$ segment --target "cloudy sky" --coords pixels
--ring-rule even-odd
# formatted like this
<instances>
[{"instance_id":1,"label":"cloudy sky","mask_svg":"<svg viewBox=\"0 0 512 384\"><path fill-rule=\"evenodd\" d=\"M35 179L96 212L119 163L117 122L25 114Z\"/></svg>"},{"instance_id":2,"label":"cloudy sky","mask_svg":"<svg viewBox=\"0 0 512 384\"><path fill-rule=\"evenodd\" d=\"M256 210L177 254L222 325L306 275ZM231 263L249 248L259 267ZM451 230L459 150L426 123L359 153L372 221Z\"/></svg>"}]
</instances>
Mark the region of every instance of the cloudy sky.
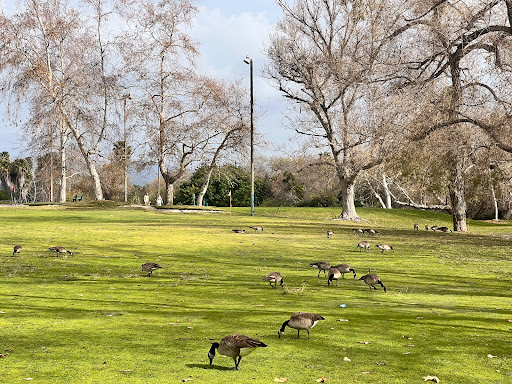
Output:
<instances>
[{"instance_id":1,"label":"cloudy sky","mask_svg":"<svg viewBox=\"0 0 512 384\"><path fill-rule=\"evenodd\" d=\"M253 59L254 67L254 93L257 112L260 116L256 124L256 130L269 144L265 148L272 148L284 145L289 141L291 132L282 127L283 117L286 107L278 92L271 87L265 79L261 78L261 69L265 62L264 48L268 39L268 34L281 15L279 8L275 5L274 0L191 0L200 10L194 26L190 33L201 45L201 56L198 63L201 70L210 75L228 80L243 79L244 83L249 87L249 66L242 61L247 55ZM8 120L4 115L4 109L0 105L0 152L7 151L14 157L21 156L22 147L16 133L16 129L11 126ZM6 10L12 9L18 0L5 0L2 2Z\"/></svg>"}]
</instances>

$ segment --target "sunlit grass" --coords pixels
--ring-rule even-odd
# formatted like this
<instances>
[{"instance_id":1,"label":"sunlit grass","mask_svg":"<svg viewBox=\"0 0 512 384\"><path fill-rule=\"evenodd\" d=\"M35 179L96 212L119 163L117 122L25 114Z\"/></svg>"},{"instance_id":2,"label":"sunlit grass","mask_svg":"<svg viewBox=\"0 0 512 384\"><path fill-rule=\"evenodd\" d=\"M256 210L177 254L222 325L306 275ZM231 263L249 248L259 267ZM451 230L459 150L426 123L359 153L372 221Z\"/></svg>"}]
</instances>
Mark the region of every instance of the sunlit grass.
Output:
<instances>
[{"instance_id":1,"label":"sunlit grass","mask_svg":"<svg viewBox=\"0 0 512 384\"><path fill-rule=\"evenodd\" d=\"M423 376L436 374L443 383L512 383L512 352L510 345L512 310L512 225L469 222L470 234L443 234L423 231L424 224L451 225L451 216L420 211L404 210L359 209L363 221L356 224L333 220L340 209L257 208L255 217L248 216L249 210L240 208L222 213L179 213L118 207L114 204L79 204L57 207L1 208L0 251L4 260L0 268L0 368L11 383L30 378L35 382L172 383L191 378L196 383L271 383L276 378L288 378L290 383L313 383L322 376L332 383L404 383L423 382ZM233 367L233 360L218 356L209 367L207 353L211 343L235 332L262 339L268 346L243 359L238 372L224 369ZM370 291L364 283L347 275L336 287L327 287L328 280L307 265L319 260L350 264L360 277L369 270L378 273L389 291ZM327 318L311 330L311 339L296 339L296 331L288 329L280 340L276 330L296 311L316 312ZM350 230L354 227L374 227L381 232L377 238L364 237L373 243L371 252L359 252L355 245L362 238ZM270 271L282 272L286 287L274 289L261 279ZM147 279L139 266L147 260L164 266ZM74 252L73 256L57 258L47 247L61 245ZM391 243L396 253L380 253L374 245L379 242ZM21 255L12 258L12 247L17 244L24 246ZM264 234L254 234L249 225L263 224ZM327 240L326 229L333 229L334 237ZM232 233L235 228L247 229L245 234ZM413 231L413 223L420 224L421 231Z\"/></svg>"}]
</instances>

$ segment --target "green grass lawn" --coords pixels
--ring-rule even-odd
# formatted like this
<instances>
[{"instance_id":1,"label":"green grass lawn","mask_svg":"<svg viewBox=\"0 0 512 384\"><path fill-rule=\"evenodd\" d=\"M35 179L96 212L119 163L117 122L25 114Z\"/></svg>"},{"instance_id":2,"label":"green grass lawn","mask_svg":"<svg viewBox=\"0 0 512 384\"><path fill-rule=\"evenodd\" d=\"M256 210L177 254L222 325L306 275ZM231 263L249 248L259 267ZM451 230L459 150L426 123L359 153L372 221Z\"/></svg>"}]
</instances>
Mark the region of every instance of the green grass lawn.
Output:
<instances>
[{"instance_id":1,"label":"green grass lawn","mask_svg":"<svg viewBox=\"0 0 512 384\"><path fill-rule=\"evenodd\" d=\"M358 209L365 221L357 224L332 220L340 213L337 208L257 208L255 218L248 215L250 209L234 209L232 213L181 213L80 203L63 207L0 208L0 366L4 382L15 383L30 379L37 383L175 383L190 379L192 383L273 383L276 378L288 378L288 383L312 383L324 376L328 383L422 383L425 375L437 376L444 383L512 383L512 225L469 222L469 234L447 234L424 231L424 224L451 226L451 216L411 210ZM239 371L232 371L233 360L218 355L210 367L207 354L211 343L236 332L255 337L269 345L242 359ZM311 330L311 340L288 327L280 340L276 331L296 311L316 312L326 318ZM335 286L327 287L327 280L307 264L328 259L332 264L347 263L359 274L356 280L349 274ZM383 254L373 245L370 252L359 252L355 245L363 238L350 230L354 227L372 227L381 232L378 237L363 237L373 243L387 242L396 252ZM370 270L379 275L388 290L372 291L358 278ZM274 289L261 279L272 270L282 272L286 287ZM140 269L141 264L150 260L164 266L148 279ZM73 256L59 258L47 248L58 244L74 252ZM266 232L255 235L248 226L261 223ZM14 244L24 246L20 256L11 256ZM234 227L248 230L244 235L231 232ZM327 240L326 229L334 230L334 236ZM421 231L413 231L413 223L419 223Z\"/></svg>"}]
</instances>

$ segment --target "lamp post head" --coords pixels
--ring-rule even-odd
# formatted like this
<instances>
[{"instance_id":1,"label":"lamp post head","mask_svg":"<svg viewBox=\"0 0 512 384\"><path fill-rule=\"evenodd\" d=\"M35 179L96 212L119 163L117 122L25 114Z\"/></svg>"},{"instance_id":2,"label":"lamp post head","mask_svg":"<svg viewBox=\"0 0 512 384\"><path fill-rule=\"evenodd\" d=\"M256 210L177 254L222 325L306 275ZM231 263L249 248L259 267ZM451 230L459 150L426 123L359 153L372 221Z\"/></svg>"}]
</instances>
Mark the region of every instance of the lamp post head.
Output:
<instances>
[{"instance_id":1,"label":"lamp post head","mask_svg":"<svg viewBox=\"0 0 512 384\"><path fill-rule=\"evenodd\" d=\"M248 56L243 60L246 64L250 64L252 63L252 59Z\"/></svg>"}]
</instances>

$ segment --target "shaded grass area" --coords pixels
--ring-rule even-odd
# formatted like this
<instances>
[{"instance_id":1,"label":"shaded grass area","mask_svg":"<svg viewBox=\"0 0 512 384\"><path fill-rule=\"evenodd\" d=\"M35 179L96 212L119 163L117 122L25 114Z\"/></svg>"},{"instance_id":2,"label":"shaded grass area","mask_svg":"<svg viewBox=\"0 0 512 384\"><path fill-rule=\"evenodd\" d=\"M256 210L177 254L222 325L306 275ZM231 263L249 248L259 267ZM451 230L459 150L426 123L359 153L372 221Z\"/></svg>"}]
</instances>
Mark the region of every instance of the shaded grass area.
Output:
<instances>
[{"instance_id":1,"label":"shaded grass area","mask_svg":"<svg viewBox=\"0 0 512 384\"><path fill-rule=\"evenodd\" d=\"M423 376L436 375L445 383L512 383L512 351L509 344L512 331L512 259L511 226L470 221L468 234L446 234L412 230L413 223L450 226L451 216L412 210L361 209L359 213L364 220L356 224L333 220L339 213L336 209L258 208L256 217L248 216L249 210L240 208L224 213L175 214L162 211L78 204L58 207L3 208L1 212L0 251L4 261L0 266L0 341L0 367L11 383L32 377L35 382L172 383L191 378L197 383L268 383L285 376L292 383L313 383L323 375L329 382L382 383L423 382ZM239 372L230 370L234 362L218 355L209 367L207 355L210 344L233 332L259 338L270 346L242 359ZM334 264L347 262L360 277L369 270L379 274L389 292L370 291L364 283L348 276L335 287L327 287L327 279L307 264L325 259ZM316 312L327 318L312 329L310 341L289 327L280 340L276 330L296 311ZM373 243L370 252L360 252L354 245L363 238L350 231L354 227L373 227L381 233L378 237L363 237ZM273 270L282 272L287 290L270 288L261 278ZM147 279L139 266L147 260L164 266ZM74 252L74 256L58 257L47 248L59 244ZM381 254L374 245L383 242L391 244L396 252ZM262 224L266 232L255 235L248 226ZM17 244L24 246L21 255L12 258L12 247ZM332 239L326 239L327 228L335 231ZM245 234L232 233L235 228L247 229Z\"/></svg>"}]
</instances>

